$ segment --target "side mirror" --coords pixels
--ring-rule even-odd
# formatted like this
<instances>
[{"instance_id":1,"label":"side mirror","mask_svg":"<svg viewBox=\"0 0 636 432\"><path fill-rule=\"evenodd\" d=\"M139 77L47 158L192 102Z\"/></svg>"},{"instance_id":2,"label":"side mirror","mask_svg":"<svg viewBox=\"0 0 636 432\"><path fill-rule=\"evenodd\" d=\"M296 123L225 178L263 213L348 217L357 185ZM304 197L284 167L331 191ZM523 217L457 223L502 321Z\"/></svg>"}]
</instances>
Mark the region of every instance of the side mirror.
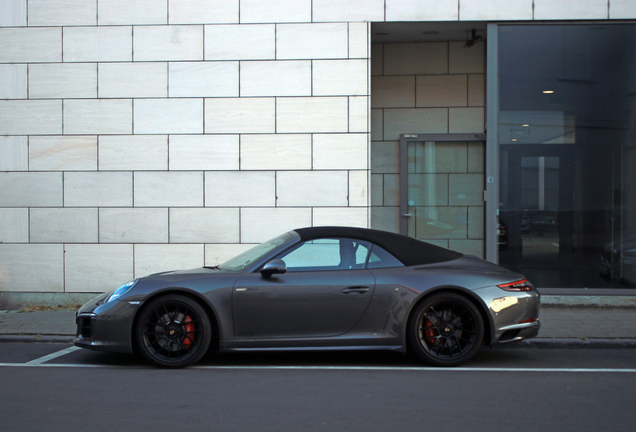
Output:
<instances>
[{"instance_id":1,"label":"side mirror","mask_svg":"<svg viewBox=\"0 0 636 432\"><path fill-rule=\"evenodd\" d=\"M266 278L270 278L274 274L284 274L287 270L286 265L283 261L279 259L275 259L265 264L260 271L262 277Z\"/></svg>"}]
</instances>

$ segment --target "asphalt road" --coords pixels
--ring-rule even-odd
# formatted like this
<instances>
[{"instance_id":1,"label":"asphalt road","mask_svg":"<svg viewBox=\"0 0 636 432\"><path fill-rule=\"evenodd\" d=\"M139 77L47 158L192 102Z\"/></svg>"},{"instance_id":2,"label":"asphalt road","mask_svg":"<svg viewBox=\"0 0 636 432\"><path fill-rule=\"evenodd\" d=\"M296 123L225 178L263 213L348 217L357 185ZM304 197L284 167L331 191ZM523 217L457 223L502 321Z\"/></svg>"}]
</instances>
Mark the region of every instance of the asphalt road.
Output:
<instances>
[{"instance_id":1,"label":"asphalt road","mask_svg":"<svg viewBox=\"0 0 636 432\"><path fill-rule=\"evenodd\" d=\"M198 366L183 370L160 370L132 357L79 350L64 344L5 344L0 345L0 431L281 431L599 431L632 431L636 422L636 350L537 350L533 349L483 350L470 362L460 368L447 369L429 368L399 354L379 352L285 353L252 353L209 355Z\"/></svg>"}]
</instances>

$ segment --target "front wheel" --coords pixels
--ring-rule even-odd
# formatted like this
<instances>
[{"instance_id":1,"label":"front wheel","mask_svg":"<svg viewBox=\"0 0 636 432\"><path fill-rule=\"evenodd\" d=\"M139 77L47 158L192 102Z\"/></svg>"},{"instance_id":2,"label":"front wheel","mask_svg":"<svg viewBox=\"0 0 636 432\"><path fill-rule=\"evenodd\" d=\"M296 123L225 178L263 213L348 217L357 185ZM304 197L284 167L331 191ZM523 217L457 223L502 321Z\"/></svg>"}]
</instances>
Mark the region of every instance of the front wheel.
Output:
<instances>
[{"instance_id":1,"label":"front wheel","mask_svg":"<svg viewBox=\"0 0 636 432\"><path fill-rule=\"evenodd\" d=\"M180 368L192 365L199 360L207 351L210 344L212 329L209 318L201 306L191 298L181 295L166 295L155 299L144 308L137 323L136 334L138 345L142 353L146 358L157 366L169 368Z\"/></svg>"},{"instance_id":2,"label":"front wheel","mask_svg":"<svg viewBox=\"0 0 636 432\"><path fill-rule=\"evenodd\" d=\"M421 303L415 308L409 322L408 335L410 345L418 357L428 363L438 366L457 366L469 360L476 354L482 343L484 331L483 321L479 312L473 303L463 296L453 293L440 293L432 296Z\"/></svg>"}]
</instances>

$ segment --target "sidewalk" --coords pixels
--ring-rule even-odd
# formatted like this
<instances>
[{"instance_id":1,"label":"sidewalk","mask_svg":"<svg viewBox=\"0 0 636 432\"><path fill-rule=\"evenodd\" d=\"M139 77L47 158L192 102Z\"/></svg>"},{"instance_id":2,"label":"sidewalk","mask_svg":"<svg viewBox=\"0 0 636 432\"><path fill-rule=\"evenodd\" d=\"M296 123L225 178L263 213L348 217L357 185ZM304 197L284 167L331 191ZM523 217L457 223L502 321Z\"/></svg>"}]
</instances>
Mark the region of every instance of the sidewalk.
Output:
<instances>
[{"instance_id":1,"label":"sidewalk","mask_svg":"<svg viewBox=\"0 0 636 432\"><path fill-rule=\"evenodd\" d=\"M636 308L600 308L570 307L545 304L542 308L540 318L542 326L538 337L514 345L502 345L502 347L564 348L636 348ZM20 313L16 311L0 311L0 342L71 342L76 332L74 310L60 310L58 311L28 312Z\"/></svg>"}]
</instances>

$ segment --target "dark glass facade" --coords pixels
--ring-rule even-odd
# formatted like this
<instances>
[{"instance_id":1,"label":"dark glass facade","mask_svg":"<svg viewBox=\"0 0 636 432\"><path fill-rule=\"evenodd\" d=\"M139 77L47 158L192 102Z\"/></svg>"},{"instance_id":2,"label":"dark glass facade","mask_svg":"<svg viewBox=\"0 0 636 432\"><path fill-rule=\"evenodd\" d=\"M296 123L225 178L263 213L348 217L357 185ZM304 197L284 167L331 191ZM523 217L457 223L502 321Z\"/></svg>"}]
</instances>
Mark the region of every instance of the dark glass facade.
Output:
<instances>
[{"instance_id":1,"label":"dark glass facade","mask_svg":"<svg viewBox=\"0 0 636 432\"><path fill-rule=\"evenodd\" d=\"M540 288L571 288L635 287L636 280L636 25L603 25L502 25L498 27L498 129L500 185L499 216L499 261L502 266L524 273Z\"/></svg>"}]
</instances>

